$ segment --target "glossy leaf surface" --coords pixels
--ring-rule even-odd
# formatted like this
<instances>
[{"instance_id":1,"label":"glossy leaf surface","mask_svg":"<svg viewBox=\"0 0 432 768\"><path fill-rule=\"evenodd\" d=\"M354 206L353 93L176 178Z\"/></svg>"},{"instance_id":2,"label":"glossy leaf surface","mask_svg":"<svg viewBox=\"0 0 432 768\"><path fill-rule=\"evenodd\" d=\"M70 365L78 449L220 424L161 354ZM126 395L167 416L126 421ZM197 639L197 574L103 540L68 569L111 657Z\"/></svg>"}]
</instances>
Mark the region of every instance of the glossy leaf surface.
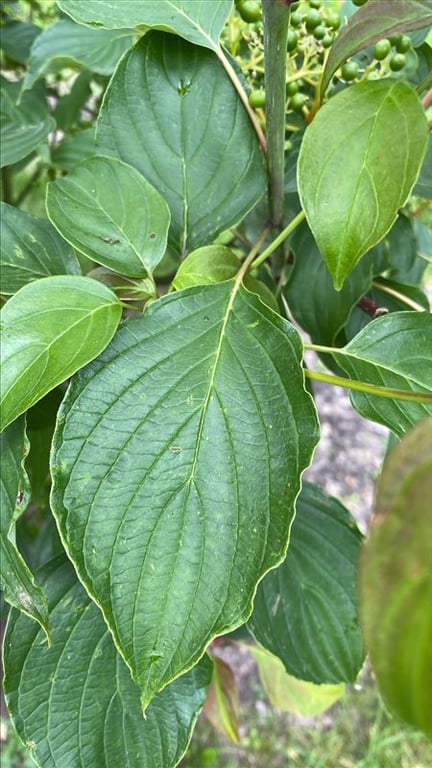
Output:
<instances>
[{"instance_id":1,"label":"glossy leaf surface","mask_svg":"<svg viewBox=\"0 0 432 768\"><path fill-rule=\"evenodd\" d=\"M324 95L333 75L341 64L349 57L382 39L413 30L424 28L432 25L432 10L430 0L396 0L368 0L364 7L360 8L350 19L348 23L339 33L330 51L326 64L321 84L321 94Z\"/></svg>"},{"instance_id":2,"label":"glossy leaf surface","mask_svg":"<svg viewBox=\"0 0 432 768\"><path fill-rule=\"evenodd\" d=\"M430 397L428 401L411 402L374 396L361 392L351 392L351 400L353 405L362 416L385 425L401 437L411 426L432 412L432 315L426 312L394 312L370 322L345 348L333 354L336 361L350 378L361 381L398 390L426 393Z\"/></svg>"},{"instance_id":3,"label":"glossy leaf surface","mask_svg":"<svg viewBox=\"0 0 432 768\"><path fill-rule=\"evenodd\" d=\"M24 286L6 303L1 312L2 331L1 335L3 356L1 385L2 429L41 398L49 391L69 377L103 350L114 334L121 316L121 304L109 289L93 280L79 276L55 276L41 279Z\"/></svg>"},{"instance_id":4,"label":"glossy leaf surface","mask_svg":"<svg viewBox=\"0 0 432 768\"><path fill-rule=\"evenodd\" d=\"M5 642L5 689L8 705L21 739L32 746L38 764L44 768L63 768L67 766L102 766L110 768L170 768L178 764L187 747L195 721L203 705L211 673L211 664L208 658L157 696L147 710L147 718L143 718L138 687L132 680L128 670L115 648L110 634L96 605L92 603L78 581L70 563L62 556L50 562L41 572L49 604L52 629L52 646L48 650L41 632L27 618L14 612L9 620Z\"/></svg>"},{"instance_id":5,"label":"glossy leaf surface","mask_svg":"<svg viewBox=\"0 0 432 768\"><path fill-rule=\"evenodd\" d=\"M144 707L158 690L194 664L214 637L242 624L250 613L255 584L268 568L283 559L301 470L308 464L318 436L314 405L304 389L300 339L295 329L237 283L227 282L173 293L151 304L142 318L125 322L103 355L74 379L62 407L52 455L53 505L65 546L88 590L102 608L118 646L141 688Z\"/></svg>"},{"instance_id":6,"label":"glossy leaf surface","mask_svg":"<svg viewBox=\"0 0 432 768\"><path fill-rule=\"evenodd\" d=\"M58 234L54 228L48 221L34 217L25 212L7 204L1 202L1 272L0 277L1 293L5 295L11 295L28 283L41 278L59 274L72 274L79 275L81 272L79 263L72 248Z\"/></svg>"},{"instance_id":7,"label":"glossy leaf surface","mask_svg":"<svg viewBox=\"0 0 432 768\"><path fill-rule=\"evenodd\" d=\"M427 121L418 95L405 82L389 80L361 82L339 93L321 108L305 132L298 163L299 192L309 225L331 275L336 289L340 288L361 257L383 238L394 222L401 207L405 203L416 180L427 148L428 134ZM392 152L386 151L391 144ZM396 134L399 141L393 142Z\"/></svg>"},{"instance_id":8,"label":"glossy leaf surface","mask_svg":"<svg viewBox=\"0 0 432 768\"><path fill-rule=\"evenodd\" d=\"M130 30L121 30L117 31L100 29L91 29L63 19L45 28L34 42L31 51L27 72L24 78L23 86L24 90L30 89L36 80L48 73L67 66L79 64L91 71L103 75L110 75L114 70L118 61L129 46L133 45L133 38Z\"/></svg>"},{"instance_id":9,"label":"glossy leaf surface","mask_svg":"<svg viewBox=\"0 0 432 768\"><path fill-rule=\"evenodd\" d=\"M363 646L359 626L356 575L361 535L350 514L337 499L326 496L318 487L305 482L297 503L297 510L291 531L290 543L285 561L276 569L269 572L258 587L253 612L248 624L256 639L266 648L281 659L288 673L300 679L317 683L354 682L364 660Z\"/></svg>"},{"instance_id":10,"label":"glossy leaf surface","mask_svg":"<svg viewBox=\"0 0 432 768\"><path fill-rule=\"evenodd\" d=\"M432 492L432 416L414 427L393 449L384 465L378 484L375 515L361 561L361 597L362 621L368 650L381 692L388 706L395 714L423 731L432 739L432 687L428 684L432 679L432 571L431 552L432 530L431 504Z\"/></svg>"},{"instance_id":11,"label":"glossy leaf surface","mask_svg":"<svg viewBox=\"0 0 432 768\"><path fill-rule=\"evenodd\" d=\"M251 645L247 648L253 656L257 664L262 683L272 705L283 711L287 711L301 717L315 717L324 712L343 696L345 684L332 685L328 684L319 685L296 678L288 674L279 658L263 648Z\"/></svg>"},{"instance_id":12,"label":"glossy leaf surface","mask_svg":"<svg viewBox=\"0 0 432 768\"><path fill-rule=\"evenodd\" d=\"M58 0L59 7L79 23L109 28L136 27L151 27L175 33L197 45L213 48L218 44L219 36L232 7L232 0L212 0L211 4L206 0L147 0L140 2L133 0L124 0L120 3L115 0L104 0L103 7L99 0L88 0L84 3L80 0Z\"/></svg>"},{"instance_id":13,"label":"glossy leaf surface","mask_svg":"<svg viewBox=\"0 0 432 768\"><path fill-rule=\"evenodd\" d=\"M237 273L241 265L240 259L236 256L230 248L220 245L210 245L198 249L190 253L181 263L173 281L173 286L177 290L198 285L202 285L216 283L233 278Z\"/></svg>"},{"instance_id":14,"label":"glossy leaf surface","mask_svg":"<svg viewBox=\"0 0 432 768\"><path fill-rule=\"evenodd\" d=\"M51 220L66 240L89 258L121 274L133 277L144 277L155 268L165 253L170 216L168 206L156 189L132 167L114 158L96 156L85 161L66 176L49 185L47 195L47 209Z\"/></svg>"},{"instance_id":15,"label":"glossy leaf surface","mask_svg":"<svg viewBox=\"0 0 432 768\"><path fill-rule=\"evenodd\" d=\"M238 96L215 54L167 34L151 32L121 61L106 93L97 127L97 144L101 153L115 155L137 169L161 194L168 204L171 212L170 244L177 250L186 252L207 244L225 229L241 220L265 192L266 181L262 154L251 122Z\"/></svg>"},{"instance_id":16,"label":"glossy leaf surface","mask_svg":"<svg viewBox=\"0 0 432 768\"><path fill-rule=\"evenodd\" d=\"M0 452L1 462L0 495L1 533L0 543L1 549L1 587L6 601L33 618L48 632L48 609L43 591L35 583L32 574L17 548L15 540L15 521L25 510L29 502L29 489L28 478L24 468L24 459L29 450L25 435L24 417L18 419L0 434Z\"/></svg>"}]
</instances>

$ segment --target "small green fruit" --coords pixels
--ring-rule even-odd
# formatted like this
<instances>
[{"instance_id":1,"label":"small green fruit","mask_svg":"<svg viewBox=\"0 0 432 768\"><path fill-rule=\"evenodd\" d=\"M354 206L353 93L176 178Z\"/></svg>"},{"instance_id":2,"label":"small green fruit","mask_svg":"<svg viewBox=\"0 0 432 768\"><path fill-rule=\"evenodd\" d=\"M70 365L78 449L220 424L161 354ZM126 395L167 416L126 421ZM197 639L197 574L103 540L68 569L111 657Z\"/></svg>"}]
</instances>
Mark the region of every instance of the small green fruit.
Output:
<instances>
[{"instance_id":1,"label":"small green fruit","mask_svg":"<svg viewBox=\"0 0 432 768\"><path fill-rule=\"evenodd\" d=\"M402 70L405 66L406 62L406 58L404 54L400 53L396 53L390 58L389 63L390 69L395 72Z\"/></svg>"},{"instance_id":2,"label":"small green fruit","mask_svg":"<svg viewBox=\"0 0 432 768\"><path fill-rule=\"evenodd\" d=\"M264 89L258 89L250 93L248 98L250 106L254 109L262 108L265 104L265 93Z\"/></svg>"},{"instance_id":3,"label":"small green fruit","mask_svg":"<svg viewBox=\"0 0 432 768\"><path fill-rule=\"evenodd\" d=\"M296 50L298 42L298 36L297 32L293 29L289 28L288 30L287 39L287 51L290 53Z\"/></svg>"},{"instance_id":4,"label":"small green fruit","mask_svg":"<svg viewBox=\"0 0 432 768\"><path fill-rule=\"evenodd\" d=\"M374 58L379 61L381 61L385 59L389 53L391 49L391 43L389 39L382 39L377 42L374 49Z\"/></svg>"},{"instance_id":5,"label":"small green fruit","mask_svg":"<svg viewBox=\"0 0 432 768\"><path fill-rule=\"evenodd\" d=\"M353 61L348 61L342 66L341 71L342 78L347 82L350 82L356 79L359 69L359 67L357 63Z\"/></svg>"},{"instance_id":6,"label":"small green fruit","mask_svg":"<svg viewBox=\"0 0 432 768\"><path fill-rule=\"evenodd\" d=\"M307 96L300 92L293 95L290 99L289 106L293 111L300 112L304 107L307 100Z\"/></svg>"},{"instance_id":7,"label":"small green fruit","mask_svg":"<svg viewBox=\"0 0 432 768\"><path fill-rule=\"evenodd\" d=\"M248 23L253 23L257 22L261 20L261 8L260 3L255 0L243 0L238 4L237 9L241 16L244 21Z\"/></svg>"}]
</instances>

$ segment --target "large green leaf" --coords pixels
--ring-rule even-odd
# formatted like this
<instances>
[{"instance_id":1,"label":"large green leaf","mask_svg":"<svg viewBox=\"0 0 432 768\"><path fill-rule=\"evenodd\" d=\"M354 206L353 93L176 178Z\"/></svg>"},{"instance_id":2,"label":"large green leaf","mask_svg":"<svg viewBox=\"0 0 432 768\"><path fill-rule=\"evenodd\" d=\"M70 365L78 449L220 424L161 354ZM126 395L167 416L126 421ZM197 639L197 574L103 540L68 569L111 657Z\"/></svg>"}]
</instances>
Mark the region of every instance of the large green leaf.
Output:
<instances>
[{"instance_id":1,"label":"large green leaf","mask_svg":"<svg viewBox=\"0 0 432 768\"><path fill-rule=\"evenodd\" d=\"M298 229L290 242L295 258L284 293L294 318L309 335L315 344L333 344L339 332L347 321L354 306L364 293L370 288L375 271L373 253L361 260L346 280L340 292L335 290L330 274L315 243L308 227L304 225Z\"/></svg>"},{"instance_id":2,"label":"large green leaf","mask_svg":"<svg viewBox=\"0 0 432 768\"><path fill-rule=\"evenodd\" d=\"M97 144L101 153L116 155L142 173L161 193L171 209L170 245L184 252L208 244L220 232L241 220L265 192L266 178L262 154L251 122L234 88L214 53L167 34L152 32L145 36L135 48L122 59L106 93L97 126Z\"/></svg>"},{"instance_id":3,"label":"large green leaf","mask_svg":"<svg viewBox=\"0 0 432 768\"><path fill-rule=\"evenodd\" d=\"M426 151L428 138L428 125L419 97L405 82L388 80L366 81L352 86L339 93L321 108L305 132L298 161L298 178L299 192L308 222L337 289L341 288L346 278L363 255L382 239L396 219L399 210L406 201L416 180Z\"/></svg>"},{"instance_id":4,"label":"large green leaf","mask_svg":"<svg viewBox=\"0 0 432 768\"><path fill-rule=\"evenodd\" d=\"M165 253L170 216L169 208L158 191L134 168L114 158L96 156L86 160L67 176L48 185L47 208L50 219L65 239L89 258L121 274L132 277L144 277L153 271Z\"/></svg>"},{"instance_id":5,"label":"large green leaf","mask_svg":"<svg viewBox=\"0 0 432 768\"><path fill-rule=\"evenodd\" d=\"M325 67L321 84L321 92L323 96L334 74L340 65L349 57L375 43L380 39L432 25L432 9L430 0L368 0L364 7L358 10L350 19L348 23L339 33L330 51Z\"/></svg>"},{"instance_id":6,"label":"large green leaf","mask_svg":"<svg viewBox=\"0 0 432 768\"><path fill-rule=\"evenodd\" d=\"M308 464L318 436L314 403L304 389L300 339L295 329L235 281L177 291L153 303L142 318L125 322L103 355L74 379L62 406L52 451L53 507L65 546L84 584L102 609L119 648L141 689L144 707L159 689L197 662L212 638L244 623L250 613L256 582L285 556L294 502L299 490L301 470Z\"/></svg>"},{"instance_id":7,"label":"large green leaf","mask_svg":"<svg viewBox=\"0 0 432 768\"><path fill-rule=\"evenodd\" d=\"M422 729L432 738L432 567L431 553L432 531L431 501L432 495L432 418L428 418L417 425L395 446L384 465L377 489L376 509L371 531L361 559L361 610L365 639L381 692L389 707L400 717L416 727Z\"/></svg>"},{"instance_id":8,"label":"large green leaf","mask_svg":"<svg viewBox=\"0 0 432 768\"><path fill-rule=\"evenodd\" d=\"M130 29L115 30L93 29L76 24L69 20L60 20L44 29L33 43L27 71L23 83L23 90L30 89L38 78L42 77L49 72L73 65L79 64L94 72L103 75L110 75L114 70L120 58L133 43L133 37Z\"/></svg>"},{"instance_id":9,"label":"large green leaf","mask_svg":"<svg viewBox=\"0 0 432 768\"><path fill-rule=\"evenodd\" d=\"M1 125L1 167L11 165L26 157L42 143L55 128L55 122L49 114L45 98L45 93L43 87L34 88L32 91L25 93L18 104L21 86L19 82L10 82L1 76L1 98L2 102Z\"/></svg>"},{"instance_id":10,"label":"large green leaf","mask_svg":"<svg viewBox=\"0 0 432 768\"><path fill-rule=\"evenodd\" d=\"M1 551L1 587L4 592L5 600L34 619L48 632L48 610L44 594L41 588L35 585L33 577L30 571L17 548L15 541L15 521L26 508L29 501L29 489L28 478L23 465L28 449L28 442L26 442L24 416L9 426L0 436L0 452L1 462L0 495L1 533L0 543Z\"/></svg>"},{"instance_id":11,"label":"large green leaf","mask_svg":"<svg viewBox=\"0 0 432 768\"><path fill-rule=\"evenodd\" d=\"M214 49L218 44L220 33L232 8L232 0L211 0L211 4L206 0L121 0L104 0L103 4L98 0L88 0L84 3L80 0L57 0L57 5L77 22L84 24L112 29L127 27L151 27L175 33L195 44Z\"/></svg>"},{"instance_id":12,"label":"large green leaf","mask_svg":"<svg viewBox=\"0 0 432 768\"><path fill-rule=\"evenodd\" d=\"M42 634L28 619L14 612L9 619L5 641L5 690L8 706L20 736L32 749L37 763L44 768L77 768L81 766L97 768L169 768L176 766L186 750L195 721L203 705L211 673L211 663L207 657L186 675L173 683L154 699L143 719L138 686L132 680L128 670L115 648L110 634L96 605L91 602L79 582L69 562L61 555L39 572L48 598L52 631L52 647L47 649Z\"/></svg>"},{"instance_id":13,"label":"large green leaf","mask_svg":"<svg viewBox=\"0 0 432 768\"><path fill-rule=\"evenodd\" d=\"M248 625L257 639L262 645L280 658L289 673L300 679L321 684L354 681L364 660L363 646L359 626L356 577L358 556L361 542L361 535L351 515L337 499L326 496L317 486L305 483L297 502L297 513L293 524L287 558L278 568L268 573L259 586L254 603L254 610Z\"/></svg>"},{"instance_id":14,"label":"large green leaf","mask_svg":"<svg viewBox=\"0 0 432 768\"><path fill-rule=\"evenodd\" d=\"M1 38L1 47L8 58L15 62L22 64L26 64L29 57L32 44L37 36L42 32L41 28L33 24L17 21L13 21L2 25Z\"/></svg>"},{"instance_id":15,"label":"large green leaf","mask_svg":"<svg viewBox=\"0 0 432 768\"><path fill-rule=\"evenodd\" d=\"M386 398L358 391L351 391L352 404L361 415L368 419L376 421L388 427L399 436L403 435L411 426L432 412L432 315L426 312L394 312L376 319L370 323L347 345L333 354L336 361L351 379L406 392L420 392L418 401L408 401ZM422 398L421 393L427 394L427 398Z\"/></svg>"},{"instance_id":16,"label":"large green leaf","mask_svg":"<svg viewBox=\"0 0 432 768\"><path fill-rule=\"evenodd\" d=\"M54 276L41 279L23 286L6 304L1 311L2 368L1 387L1 430L57 385L66 379L99 354L108 344L116 330L121 314L121 305L113 293L105 286L89 278L78 276Z\"/></svg>"},{"instance_id":17,"label":"large green leaf","mask_svg":"<svg viewBox=\"0 0 432 768\"><path fill-rule=\"evenodd\" d=\"M5 295L11 295L28 283L40 278L58 274L81 274L80 266L73 250L58 234L48 221L34 217L12 206L1 202L1 259L0 292Z\"/></svg>"},{"instance_id":18,"label":"large green leaf","mask_svg":"<svg viewBox=\"0 0 432 768\"><path fill-rule=\"evenodd\" d=\"M70 171L74 170L77 164L96 154L95 132L95 128L91 127L68 136L57 146L52 150L51 155L52 163L62 170Z\"/></svg>"},{"instance_id":19,"label":"large green leaf","mask_svg":"<svg viewBox=\"0 0 432 768\"><path fill-rule=\"evenodd\" d=\"M293 677L287 673L280 659L265 649L258 646L248 645L248 650L253 656L257 664L262 683L272 705L280 710L289 712L301 717L315 717L328 709L343 696L345 689L345 684L323 684L319 685Z\"/></svg>"}]
</instances>

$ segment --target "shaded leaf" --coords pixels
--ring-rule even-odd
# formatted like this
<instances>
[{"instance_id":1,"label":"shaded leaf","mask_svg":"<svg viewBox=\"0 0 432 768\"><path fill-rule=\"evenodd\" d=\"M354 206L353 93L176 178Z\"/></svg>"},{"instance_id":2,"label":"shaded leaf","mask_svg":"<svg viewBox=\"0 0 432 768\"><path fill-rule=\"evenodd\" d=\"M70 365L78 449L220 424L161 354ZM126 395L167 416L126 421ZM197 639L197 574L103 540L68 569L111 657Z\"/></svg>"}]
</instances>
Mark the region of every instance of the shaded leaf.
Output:
<instances>
[{"instance_id":1,"label":"shaded leaf","mask_svg":"<svg viewBox=\"0 0 432 768\"><path fill-rule=\"evenodd\" d=\"M313 683L298 679L288 674L279 658L268 651L257 646L249 645L248 649L253 656L257 664L262 683L270 701L273 706L283 711L287 711L301 717L315 717L328 709L343 696L345 689L345 684L331 685L327 684L317 685Z\"/></svg>"},{"instance_id":2,"label":"shaded leaf","mask_svg":"<svg viewBox=\"0 0 432 768\"><path fill-rule=\"evenodd\" d=\"M84 70L78 74L74 81L69 93L58 99L53 115L54 115L58 129L64 132L68 131L72 126L80 124L82 110L91 95L91 83L93 75L89 70ZM68 138L75 138L74 134ZM52 159L53 151L51 151L51 161Z\"/></svg>"},{"instance_id":3,"label":"shaded leaf","mask_svg":"<svg viewBox=\"0 0 432 768\"><path fill-rule=\"evenodd\" d=\"M376 319L365 327L348 345L332 354L336 361L351 379L407 392L425 393L430 399L423 402L420 393L418 403L381 397L363 392L350 392L351 401L356 410L364 417L385 425L401 437L411 426L432 412L432 315L426 312L409 312L395 312Z\"/></svg>"},{"instance_id":4,"label":"shaded leaf","mask_svg":"<svg viewBox=\"0 0 432 768\"><path fill-rule=\"evenodd\" d=\"M429 138L427 152L422 166L421 171L413 190L413 194L429 199L432 199L432 135Z\"/></svg>"},{"instance_id":5,"label":"shaded leaf","mask_svg":"<svg viewBox=\"0 0 432 768\"><path fill-rule=\"evenodd\" d=\"M41 28L33 24L19 21L13 21L2 25L1 36L1 46L5 54L13 61L22 64L26 64L30 54L31 47L35 39L41 32Z\"/></svg>"},{"instance_id":6,"label":"shaded leaf","mask_svg":"<svg viewBox=\"0 0 432 768\"><path fill-rule=\"evenodd\" d=\"M90 594L97 600L114 635L115 641L141 688L144 707L161 688L195 663L213 638L242 624L251 612L256 582L284 556L302 469L308 464L318 436L314 404L304 389L300 339L295 329L236 281L177 291L151 304L142 318L126 320L103 355L73 380L60 412L52 456L53 492L52 503L65 546Z\"/></svg>"},{"instance_id":7,"label":"shaded leaf","mask_svg":"<svg viewBox=\"0 0 432 768\"><path fill-rule=\"evenodd\" d=\"M151 27L175 33L197 45L212 48L217 46L220 33L232 8L232 0L212 0L211 9L207 0L149 0L139 3L134 0L124 0L120 3L115 0L105 0L102 7L99 0L88 0L83 4L81 0L58 0L57 5L77 22L84 24L109 28L133 27Z\"/></svg>"},{"instance_id":8,"label":"shaded leaf","mask_svg":"<svg viewBox=\"0 0 432 768\"><path fill-rule=\"evenodd\" d=\"M185 676L176 681L155 698L143 719L138 686L132 681L128 670L115 649L111 636L96 605L92 603L78 581L70 563L62 556L52 561L39 572L48 597L53 643L48 650L40 633L27 619L14 612L9 619L5 641L5 691L9 709L21 739L33 748L34 757L42 768L63 768L67 766L103 766L107 768L170 768L177 765L186 750L195 721L203 705L211 673L211 662L205 658Z\"/></svg>"},{"instance_id":9,"label":"shaded leaf","mask_svg":"<svg viewBox=\"0 0 432 768\"><path fill-rule=\"evenodd\" d=\"M97 142L100 153L116 155L137 169L162 195L168 204L171 212L170 244L176 249L185 252L207 244L225 229L241 220L265 192L266 180L262 153L250 120L238 96L215 54L167 34L151 32L144 37L135 48L122 59L106 93L98 121ZM206 119L197 119L197 115L203 115Z\"/></svg>"},{"instance_id":10,"label":"shaded leaf","mask_svg":"<svg viewBox=\"0 0 432 768\"><path fill-rule=\"evenodd\" d=\"M230 666L217 656L212 656L213 664L213 676L207 693L207 697L204 708L204 714L216 730L232 742L237 743L240 741L238 729L239 711L239 702L238 691L233 671Z\"/></svg>"},{"instance_id":11,"label":"shaded leaf","mask_svg":"<svg viewBox=\"0 0 432 768\"><path fill-rule=\"evenodd\" d=\"M321 95L323 96L334 74L338 68L346 59L369 46L375 44L378 40L402 33L432 25L432 12L430 0L400 0L396 3L392 0L368 0L364 7L360 8L350 19L348 23L338 34L327 59L321 83Z\"/></svg>"},{"instance_id":12,"label":"shaded leaf","mask_svg":"<svg viewBox=\"0 0 432 768\"><path fill-rule=\"evenodd\" d=\"M17 104L20 92L20 82L8 82L4 77L1 77L1 94L2 106L1 129L1 167L11 165L26 157L42 143L55 128L55 122L49 114L43 88L36 88L24 95L19 104Z\"/></svg>"},{"instance_id":13,"label":"shaded leaf","mask_svg":"<svg viewBox=\"0 0 432 768\"><path fill-rule=\"evenodd\" d=\"M359 626L356 577L358 556L362 537L352 517L338 500L327 496L316 486L305 482L297 502L297 511L292 528L288 553L283 563L276 569L269 572L258 587L254 603L254 611L247 624L260 644L280 658L288 672L300 679L318 683L354 682L364 660L363 646Z\"/></svg>"},{"instance_id":14,"label":"shaded leaf","mask_svg":"<svg viewBox=\"0 0 432 768\"><path fill-rule=\"evenodd\" d=\"M132 31L127 29L118 30L90 29L68 20L60 20L44 29L32 45L28 67L22 86L24 91L31 88L35 82L49 72L55 72L66 67L77 64L101 75L111 75L121 57L133 43Z\"/></svg>"},{"instance_id":15,"label":"shaded leaf","mask_svg":"<svg viewBox=\"0 0 432 768\"><path fill-rule=\"evenodd\" d=\"M52 150L51 157L52 163L62 170L70 171L74 170L77 164L96 154L95 129L96 128L92 127L66 137L61 143Z\"/></svg>"},{"instance_id":16,"label":"shaded leaf","mask_svg":"<svg viewBox=\"0 0 432 768\"><path fill-rule=\"evenodd\" d=\"M3 362L1 383L2 429L57 385L69 377L103 350L114 334L121 316L121 305L112 292L100 283L82 276L55 276L38 280L24 286L6 303L1 312L1 331Z\"/></svg>"},{"instance_id":17,"label":"shaded leaf","mask_svg":"<svg viewBox=\"0 0 432 768\"><path fill-rule=\"evenodd\" d=\"M317 344L333 344L339 332L345 325L355 304L370 287L375 271L374 255L370 254L360 261L346 280L340 291L335 290L330 274L315 243L308 227L306 225L299 228L289 243L295 255L294 265L290 271L287 285L284 290L284 294L294 318L311 337L312 341Z\"/></svg>"},{"instance_id":18,"label":"shaded leaf","mask_svg":"<svg viewBox=\"0 0 432 768\"><path fill-rule=\"evenodd\" d=\"M46 220L34 217L25 212L7 204L1 202L1 274L0 278L1 294L6 295L11 295L28 283L41 278L59 274L68 274L79 275L81 271L79 263L72 248L58 234L52 225Z\"/></svg>"},{"instance_id":19,"label":"shaded leaf","mask_svg":"<svg viewBox=\"0 0 432 768\"><path fill-rule=\"evenodd\" d=\"M428 684L432 679L432 578L431 557L432 523L430 503L432 495L432 418L429 417L415 426L393 449L386 460L378 483L375 514L370 534L363 551L360 571L362 621L366 642L380 690L389 708L398 716L412 725L423 730L432 739L432 687Z\"/></svg>"},{"instance_id":20,"label":"shaded leaf","mask_svg":"<svg viewBox=\"0 0 432 768\"><path fill-rule=\"evenodd\" d=\"M49 217L64 238L87 257L119 273L133 277L143 277L152 272L165 253L170 216L168 206L158 192L140 173L130 166L113 158L97 156L87 159L66 176L48 185L46 205Z\"/></svg>"},{"instance_id":21,"label":"shaded leaf","mask_svg":"<svg viewBox=\"0 0 432 768\"><path fill-rule=\"evenodd\" d=\"M298 169L299 192L310 228L330 272L336 289L340 288L361 257L384 237L396 219L399 210L406 201L416 180L427 148L428 132L427 122L419 97L406 83L391 80L362 82L340 92L319 110L313 121L306 129L299 156ZM398 142L392 141L397 134Z\"/></svg>"},{"instance_id":22,"label":"shaded leaf","mask_svg":"<svg viewBox=\"0 0 432 768\"><path fill-rule=\"evenodd\" d=\"M26 442L24 416L9 426L0 436L1 475L0 480L1 541L1 587L4 592L4 598L11 605L26 613L39 624L48 636L48 610L44 594L41 588L35 584L32 574L17 548L15 540L15 521L25 510L29 501L29 487L28 478L24 468L24 460L28 450L28 442Z\"/></svg>"},{"instance_id":23,"label":"shaded leaf","mask_svg":"<svg viewBox=\"0 0 432 768\"><path fill-rule=\"evenodd\" d=\"M406 311L409 309L416 311L429 310L429 301L426 295L421 289L414 286L395 282L381 277L375 280L372 288L368 291L367 298L381 309L382 308L390 312L395 312ZM362 328L372 321L371 315L357 307L353 311L345 328L347 340L351 340Z\"/></svg>"}]
</instances>

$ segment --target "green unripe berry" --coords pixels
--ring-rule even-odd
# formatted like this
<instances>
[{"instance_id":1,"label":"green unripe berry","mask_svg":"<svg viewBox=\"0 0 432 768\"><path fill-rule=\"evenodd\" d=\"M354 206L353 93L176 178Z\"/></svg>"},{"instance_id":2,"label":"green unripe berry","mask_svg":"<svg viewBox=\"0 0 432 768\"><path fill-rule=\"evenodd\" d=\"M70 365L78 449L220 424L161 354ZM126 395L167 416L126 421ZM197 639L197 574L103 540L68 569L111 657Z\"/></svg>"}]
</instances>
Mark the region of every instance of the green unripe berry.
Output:
<instances>
[{"instance_id":1,"label":"green unripe berry","mask_svg":"<svg viewBox=\"0 0 432 768\"><path fill-rule=\"evenodd\" d=\"M289 28L288 30L287 37L287 51L290 53L296 50L298 42L298 36L297 32L293 29Z\"/></svg>"},{"instance_id":2,"label":"green unripe berry","mask_svg":"<svg viewBox=\"0 0 432 768\"><path fill-rule=\"evenodd\" d=\"M374 58L379 61L384 60L388 55L391 49L391 43L389 39L382 39L377 42L374 49Z\"/></svg>"},{"instance_id":3,"label":"green unripe berry","mask_svg":"<svg viewBox=\"0 0 432 768\"><path fill-rule=\"evenodd\" d=\"M341 24L341 17L339 13L329 10L327 13L325 21L327 26L335 30L339 28Z\"/></svg>"},{"instance_id":4,"label":"green unripe berry","mask_svg":"<svg viewBox=\"0 0 432 768\"><path fill-rule=\"evenodd\" d=\"M291 81L286 84L286 93L289 97L295 94L300 90L300 86L298 82L299 81Z\"/></svg>"},{"instance_id":5,"label":"green unripe berry","mask_svg":"<svg viewBox=\"0 0 432 768\"><path fill-rule=\"evenodd\" d=\"M396 53L390 58L389 63L390 69L395 72L402 70L405 66L406 62L406 58L404 54L400 53Z\"/></svg>"},{"instance_id":6,"label":"green unripe berry","mask_svg":"<svg viewBox=\"0 0 432 768\"><path fill-rule=\"evenodd\" d=\"M352 0L353 4L358 7L360 7L366 3L368 1L366 0Z\"/></svg>"},{"instance_id":7,"label":"green unripe berry","mask_svg":"<svg viewBox=\"0 0 432 768\"><path fill-rule=\"evenodd\" d=\"M262 88L251 92L248 97L250 106L254 109L262 108L265 104L265 92Z\"/></svg>"},{"instance_id":8,"label":"green unripe berry","mask_svg":"<svg viewBox=\"0 0 432 768\"><path fill-rule=\"evenodd\" d=\"M311 8L306 15L305 20L305 24L307 31L311 32L319 25L320 25L322 21L322 17L318 10Z\"/></svg>"},{"instance_id":9,"label":"green unripe berry","mask_svg":"<svg viewBox=\"0 0 432 768\"><path fill-rule=\"evenodd\" d=\"M411 47L412 45L412 41L410 37L408 35L402 34L397 41L395 45L396 49L398 53L404 53L408 51Z\"/></svg>"},{"instance_id":10,"label":"green unripe berry","mask_svg":"<svg viewBox=\"0 0 432 768\"><path fill-rule=\"evenodd\" d=\"M289 18L290 25L297 28L301 26L302 21L302 17L300 13L298 12L291 12Z\"/></svg>"},{"instance_id":11,"label":"green unripe berry","mask_svg":"<svg viewBox=\"0 0 432 768\"><path fill-rule=\"evenodd\" d=\"M261 8L260 3L255 0L242 0L237 7L237 9L241 16L244 21L248 23L252 23L260 21L261 17Z\"/></svg>"},{"instance_id":12,"label":"green unripe berry","mask_svg":"<svg viewBox=\"0 0 432 768\"><path fill-rule=\"evenodd\" d=\"M327 29L324 25L320 25L316 27L313 31L313 35L316 40L323 40L325 37L327 33Z\"/></svg>"},{"instance_id":13,"label":"green unripe berry","mask_svg":"<svg viewBox=\"0 0 432 768\"><path fill-rule=\"evenodd\" d=\"M328 32L322 40L322 44L325 49L330 48L334 41L334 37L330 34Z\"/></svg>"},{"instance_id":14,"label":"green unripe berry","mask_svg":"<svg viewBox=\"0 0 432 768\"><path fill-rule=\"evenodd\" d=\"M300 112L304 106L307 100L307 95L300 93L295 93L290 99L289 105L292 110Z\"/></svg>"},{"instance_id":15,"label":"green unripe berry","mask_svg":"<svg viewBox=\"0 0 432 768\"><path fill-rule=\"evenodd\" d=\"M322 0L309 0L309 5L311 8L318 9L320 8L322 4Z\"/></svg>"},{"instance_id":16,"label":"green unripe berry","mask_svg":"<svg viewBox=\"0 0 432 768\"><path fill-rule=\"evenodd\" d=\"M342 66L341 71L342 78L347 82L350 82L356 79L359 70L359 66L356 62L352 61L348 61Z\"/></svg>"}]
</instances>

